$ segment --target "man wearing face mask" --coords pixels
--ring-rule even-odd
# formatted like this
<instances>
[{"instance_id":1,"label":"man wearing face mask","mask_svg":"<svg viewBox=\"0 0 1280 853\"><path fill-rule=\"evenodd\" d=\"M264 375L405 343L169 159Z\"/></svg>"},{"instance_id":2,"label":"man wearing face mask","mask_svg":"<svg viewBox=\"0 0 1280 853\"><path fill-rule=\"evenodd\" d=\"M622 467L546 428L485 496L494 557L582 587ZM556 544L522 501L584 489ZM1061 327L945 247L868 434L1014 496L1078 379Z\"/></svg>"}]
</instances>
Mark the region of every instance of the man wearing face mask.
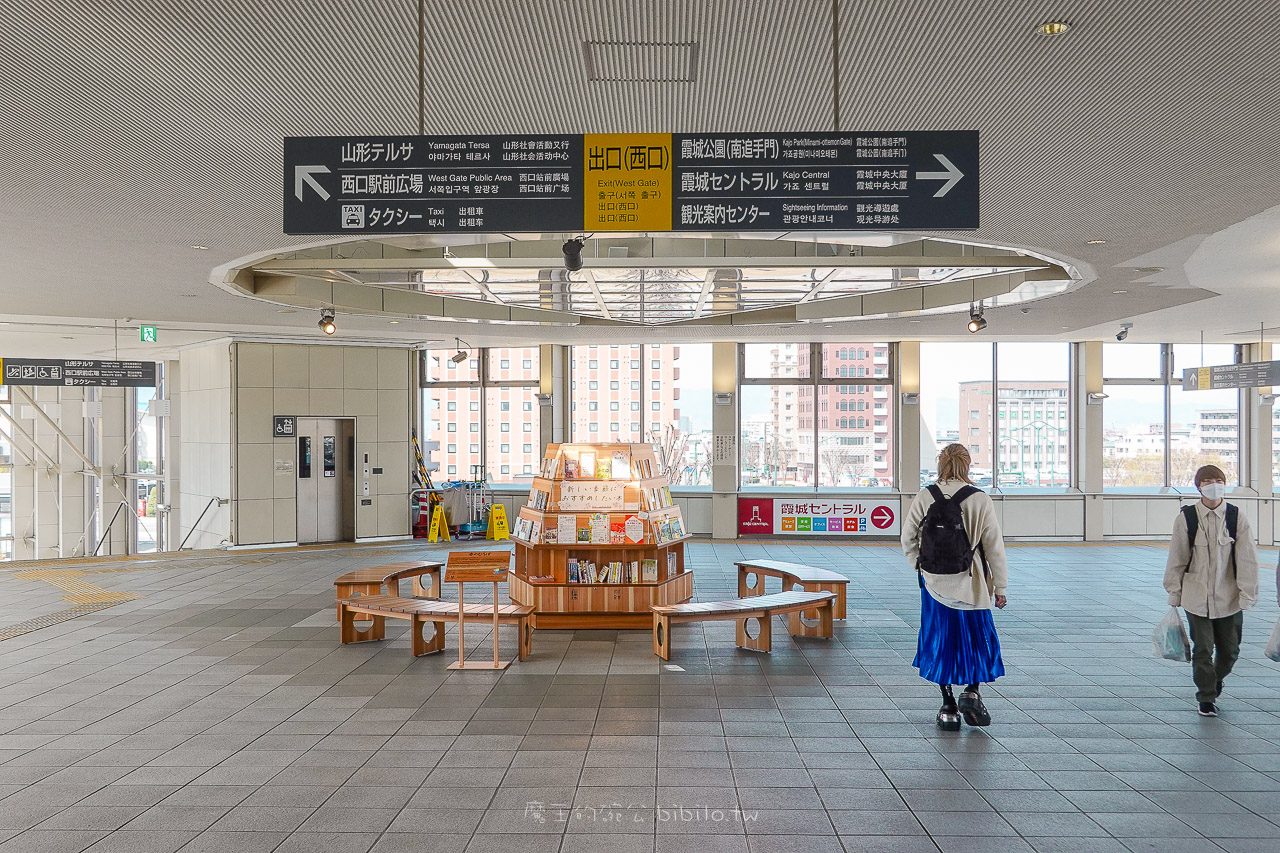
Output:
<instances>
[{"instance_id":1,"label":"man wearing face mask","mask_svg":"<svg viewBox=\"0 0 1280 853\"><path fill-rule=\"evenodd\" d=\"M1217 716L1216 701L1223 688L1223 682L1239 656L1244 610L1254 607L1258 594L1258 561L1256 547L1247 517L1237 507L1225 502L1226 475L1218 466L1206 465L1197 470L1194 481L1203 498L1194 505L1183 507L1175 521L1164 580L1170 606L1185 608L1193 646L1192 663L1200 716Z\"/></svg>"}]
</instances>

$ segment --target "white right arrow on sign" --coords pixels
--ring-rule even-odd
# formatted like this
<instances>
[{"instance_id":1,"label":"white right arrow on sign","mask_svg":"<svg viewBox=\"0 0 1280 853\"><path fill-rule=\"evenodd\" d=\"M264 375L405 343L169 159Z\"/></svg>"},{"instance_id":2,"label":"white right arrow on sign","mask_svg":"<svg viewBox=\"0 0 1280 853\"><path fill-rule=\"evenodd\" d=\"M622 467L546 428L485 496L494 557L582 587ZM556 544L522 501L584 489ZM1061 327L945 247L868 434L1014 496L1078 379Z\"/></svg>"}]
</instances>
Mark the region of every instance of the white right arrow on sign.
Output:
<instances>
[{"instance_id":1,"label":"white right arrow on sign","mask_svg":"<svg viewBox=\"0 0 1280 853\"><path fill-rule=\"evenodd\" d=\"M939 154L932 155L942 164L947 171L937 172L929 172L917 171L915 175L916 179L930 179L945 180L944 184L934 193L934 197L943 197L953 188L964 175L945 155Z\"/></svg>"},{"instance_id":2,"label":"white right arrow on sign","mask_svg":"<svg viewBox=\"0 0 1280 853\"><path fill-rule=\"evenodd\" d=\"M296 165L295 170L295 196L300 202L303 198L304 183L310 185L323 200L329 200L330 195L316 179L314 174L325 174L331 172L328 167L320 165Z\"/></svg>"}]
</instances>

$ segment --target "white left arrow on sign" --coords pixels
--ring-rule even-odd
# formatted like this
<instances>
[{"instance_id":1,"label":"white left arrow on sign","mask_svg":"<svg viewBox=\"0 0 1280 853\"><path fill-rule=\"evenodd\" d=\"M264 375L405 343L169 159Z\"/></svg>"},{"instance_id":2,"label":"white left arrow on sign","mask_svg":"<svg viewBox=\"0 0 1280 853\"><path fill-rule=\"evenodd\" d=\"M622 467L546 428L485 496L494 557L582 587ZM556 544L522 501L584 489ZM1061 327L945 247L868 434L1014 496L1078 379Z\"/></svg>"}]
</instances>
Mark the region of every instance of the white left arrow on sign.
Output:
<instances>
[{"instance_id":1,"label":"white left arrow on sign","mask_svg":"<svg viewBox=\"0 0 1280 853\"><path fill-rule=\"evenodd\" d=\"M315 175L330 173L330 168L320 165L296 165L295 170L295 196L299 201L303 200L304 183L309 184L320 197L326 201L330 199L330 193L316 180Z\"/></svg>"},{"instance_id":2,"label":"white left arrow on sign","mask_svg":"<svg viewBox=\"0 0 1280 853\"><path fill-rule=\"evenodd\" d=\"M938 172L927 172L917 171L915 175L917 180L926 179L934 179L947 181L934 193L934 197L943 197L965 176L945 155L939 154L932 155L942 164L946 171Z\"/></svg>"}]
</instances>

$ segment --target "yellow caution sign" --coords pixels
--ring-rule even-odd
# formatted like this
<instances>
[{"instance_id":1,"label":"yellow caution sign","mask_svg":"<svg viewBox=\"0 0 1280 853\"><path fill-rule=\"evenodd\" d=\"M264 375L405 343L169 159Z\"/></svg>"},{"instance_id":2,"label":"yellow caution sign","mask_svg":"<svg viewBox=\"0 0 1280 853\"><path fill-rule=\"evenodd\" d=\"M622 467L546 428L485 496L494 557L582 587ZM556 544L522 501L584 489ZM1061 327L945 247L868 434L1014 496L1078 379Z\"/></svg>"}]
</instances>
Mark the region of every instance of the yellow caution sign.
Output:
<instances>
[{"instance_id":1,"label":"yellow caution sign","mask_svg":"<svg viewBox=\"0 0 1280 853\"><path fill-rule=\"evenodd\" d=\"M672 135L659 133L636 134L588 134L584 136L584 230L588 232L611 231L672 231L673 188Z\"/></svg>"},{"instance_id":2,"label":"yellow caution sign","mask_svg":"<svg viewBox=\"0 0 1280 853\"><path fill-rule=\"evenodd\" d=\"M447 522L445 518L442 506L436 505L433 511L428 538L428 542L451 541Z\"/></svg>"},{"instance_id":3,"label":"yellow caution sign","mask_svg":"<svg viewBox=\"0 0 1280 853\"><path fill-rule=\"evenodd\" d=\"M494 504L490 511L489 522L485 539L498 541L503 540L509 540L509 528L504 506L500 504Z\"/></svg>"}]
</instances>

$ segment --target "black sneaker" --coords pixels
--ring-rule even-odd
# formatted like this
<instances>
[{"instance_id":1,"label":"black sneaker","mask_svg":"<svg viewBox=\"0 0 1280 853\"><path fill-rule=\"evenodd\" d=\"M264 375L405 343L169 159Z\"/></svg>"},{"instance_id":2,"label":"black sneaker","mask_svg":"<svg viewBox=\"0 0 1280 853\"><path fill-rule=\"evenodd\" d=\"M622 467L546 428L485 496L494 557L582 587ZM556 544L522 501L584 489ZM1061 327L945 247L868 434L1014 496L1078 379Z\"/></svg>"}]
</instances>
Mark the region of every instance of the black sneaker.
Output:
<instances>
[{"instance_id":1,"label":"black sneaker","mask_svg":"<svg viewBox=\"0 0 1280 853\"><path fill-rule=\"evenodd\" d=\"M1212 702L1199 702L1198 709L1199 716L1210 717L1216 717L1218 714L1215 704Z\"/></svg>"},{"instance_id":2,"label":"black sneaker","mask_svg":"<svg viewBox=\"0 0 1280 853\"><path fill-rule=\"evenodd\" d=\"M961 726L961 722L959 713L956 704L949 702L945 702L938 713L936 720L937 726L944 731L954 732L960 730Z\"/></svg>"},{"instance_id":3,"label":"black sneaker","mask_svg":"<svg viewBox=\"0 0 1280 853\"><path fill-rule=\"evenodd\" d=\"M979 694L974 692L965 691L960 696L958 706L966 724L976 727L984 727L990 724L991 718Z\"/></svg>"}]
</instances>

